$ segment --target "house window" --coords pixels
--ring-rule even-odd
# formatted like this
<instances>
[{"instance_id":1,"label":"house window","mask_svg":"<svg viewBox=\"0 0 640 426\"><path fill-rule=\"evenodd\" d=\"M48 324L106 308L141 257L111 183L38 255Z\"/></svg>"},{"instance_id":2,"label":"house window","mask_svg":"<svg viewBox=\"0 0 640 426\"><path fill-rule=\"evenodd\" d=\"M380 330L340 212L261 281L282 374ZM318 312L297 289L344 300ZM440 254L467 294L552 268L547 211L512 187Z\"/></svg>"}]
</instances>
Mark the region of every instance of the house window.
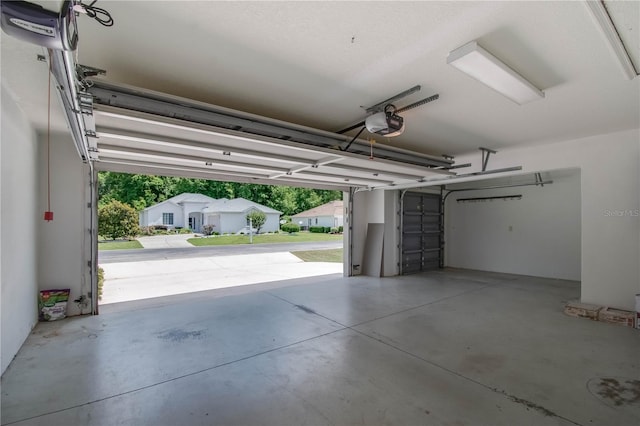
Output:
<instances>
[{"instance_id":1,"label":"house window","mask_svg":"<svg viewBox=\"0 0 640 426\"><path fill-rule=\"evenodd\" d=\"M315 223L317 226L318 222L318 218L315 218Z\"/></svg>"},{"instance_id":2,"label":"house window","mask_svg":"<svg viewBox=\"0 0 640 426\"><path fill-rule=\"evenodd\" d=\"M162 221L163 225L173 225L174 221L174 217L173 213L163 213L162 216Z\"/></svg>"}]
</instances>

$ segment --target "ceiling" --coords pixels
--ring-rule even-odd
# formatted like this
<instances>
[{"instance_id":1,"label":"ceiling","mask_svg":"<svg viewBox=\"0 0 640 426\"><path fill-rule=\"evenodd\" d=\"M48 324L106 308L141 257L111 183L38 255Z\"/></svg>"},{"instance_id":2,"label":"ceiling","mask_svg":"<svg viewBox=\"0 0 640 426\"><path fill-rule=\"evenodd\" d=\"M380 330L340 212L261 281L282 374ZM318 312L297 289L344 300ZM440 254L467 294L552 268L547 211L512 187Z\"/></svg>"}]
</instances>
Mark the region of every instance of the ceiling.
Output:
<instances>
[{"instance_id":1,"label":"ceiling","mask_svg":"<svg viewBox=\"0 0 640 426\"><path fill-rule=\"evenodd\" d=\"M440 99L404 113L406 132L390 140L377 136L375 142L431 155L457 155L476 150L480 146L496 149L518 145L551 142L640 127L640 78L626 80L585 4L578 2L317 2L112 1L100 0L97 5L109 11L116 24L106 28L85 16L79 18L78 63L107 70L105 79L333 132L364 119L363 106L371 106L419 83L421 91L397 102L398 107L437 93ZM520 106L446 64L448 52L474 39L546 93L544 99ZM42 48L2 35L2 80L40 131L46 126L47 65L36 60ZM638 38L638 6L632 4L626 30ZM54 129L65 128L61 113L54 110ZM39 2L51 9L54 2Z\"/></svg>"}]
</instances>

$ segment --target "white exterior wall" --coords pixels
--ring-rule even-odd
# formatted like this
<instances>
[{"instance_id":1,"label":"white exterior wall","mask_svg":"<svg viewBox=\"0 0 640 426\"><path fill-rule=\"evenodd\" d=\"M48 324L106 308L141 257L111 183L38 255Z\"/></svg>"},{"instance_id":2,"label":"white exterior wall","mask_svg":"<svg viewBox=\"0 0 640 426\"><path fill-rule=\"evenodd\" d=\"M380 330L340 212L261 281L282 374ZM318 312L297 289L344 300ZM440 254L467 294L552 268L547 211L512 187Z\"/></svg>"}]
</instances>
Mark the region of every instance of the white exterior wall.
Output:
<instances>
[{"instance_id":1,"label":"white exterior wall","mask_svg":"<svg viewBox=\"0 0 640 426\"><path fill-rule=\"evenodd\" d=\"M163 225L163 213L174 213L173 221L173 225L166 225L171 227L180 226L184 226L183 208L172 203L163 203L160 205L154 206L145 211L144 219L146 219L146 223L141 223L140 226L150 226Z\"/></svg>"},{"instance_id":2,"label":"white exterior wall","mask_svg":"<svg viewBox=\"0 0 640 426\"><path fill-rule=\"evenodd\" d=\"M280 215L278 214L266 214L266 219L265 223L261 229L261 233L268 232L274 232L279 230L280 226Z\"/></svg>"},{"instance_id":3,"label":"white exterior wall","mask_svg":"<svg viewBox=\"0 0 640 426\"><path fill-rule=\"evenodd\" d=\"M55 218L52 222L39 221L39 249L38 278L40 290L66 288L71 290L68 315L77 315L81 313L79 307L71 301L82 295L88 296L91 289L90 267L86 264L90 259L90 247L84 243L89 227L86 218L87 203L91 200L86 198L85 189L89 181L89 167L81 162L70 135L54 133L51 137L51 206ZM42 148L40 158L40 184L38 212L44 212L47 207L47 198L46 171L46 149ZM90 313L90 309L85 309L83 313ZM41 136L41 141L45 138Z\"/></svg>"},{"instance_id":4,"label":"white exterior wall","mask_svg":"<svg viewBox=\"0 0 640 426\"><path fill-rule=\"evenodd\" d=\"M235 233L246 226L248 226L246 219L247 212L241 213L220 213L220 230L216 229L214 230L220 233ZM279 231L279 214L266 214L267 218L265 223L261 229L261 233Z\"/></svg>"},{"instance_id":5,"label":"white exterior wall","mask_svg":"<svg viewBox=\"0 0 640 426\"><path fill-rule=\"evenodd\" d=\"M580 175L578 170L569 176L552 177L554 183L543 187L519 187L454 193L447 198L445 210L446 218L446 262L447 266L573 280L580 280L581 266L580 250L581 232ZM456 199L461 198L498 196L522 194L522 200L498 200L468 203L457 203Z\"/></svg>"},{"instance_id":6,"label":"white exterior wall","mask_svg":"<svg viewBox=\"0 0 640 426\"><path fill-rule=\"evenodd\" d=\"M488 170L521 165L524 172L577 168L581 170L581 272L582 289L581 298L583 302L610 306L630 310L634 310L634 295L640 292L640 217L636 214L640 208L640 130L635 129L545 145L506 149L490 157ZM480 152L468 155L455 158L458 163L473 162L473 168L470 172L480 169Z\"/></svg>"},{"instance_id":7,"label":"white exterior wall","mask_svg":"<svg viewBox=\"0 0 640 426\"><path fill-rule=\"evenodd\" d=\"M246 226L246 215L242 213L220 213L220 233L234 233Z\"/></svg>"},{"instance_id":8,"label":"white exterior wall","mask_svg":"<svg viewBox=\"0 0 640 426\"><path fill-rule=\"evenodd\" d=\"M218 233L222 233L221 228L221 219L219 214L205 214L204 217L203 221L203 225L213 225L214 227L213 231Z\"/></svg>"},{"instance_id":9,"label":"white exterior wall","mask_svg":"<svg viewBox=\"0 0 640 426\"><path fill-rule=\"evenodd\" d=\"M329 216L300 217L292 216L292 223L299 224L300 226L307 228L310 226L335 227L343 226L343 216L334 216L333 215ZM309 224L309 220L311 220L311 224ZM300 225L301 221L303 223Z\"/></svg>"},{"instance_id":10,"label":"white exterior wall","mask_svg":"<svg viewBox=\"0 0 640 426\"><path fill-rule=\"evenodd\" d=\"M1 244L0 248L1 326L1 368L4 372L38 320L37 304L38 290L37 269L37 250L38 244L37 231L44 212L39 205L38 176L43 169L38 162L38 152L40 148L37 137L26 118L25 114L17 106L11 94L2 84L1 105L2 110L0 144L0 226Z\"/></svg>"}]
</instances>

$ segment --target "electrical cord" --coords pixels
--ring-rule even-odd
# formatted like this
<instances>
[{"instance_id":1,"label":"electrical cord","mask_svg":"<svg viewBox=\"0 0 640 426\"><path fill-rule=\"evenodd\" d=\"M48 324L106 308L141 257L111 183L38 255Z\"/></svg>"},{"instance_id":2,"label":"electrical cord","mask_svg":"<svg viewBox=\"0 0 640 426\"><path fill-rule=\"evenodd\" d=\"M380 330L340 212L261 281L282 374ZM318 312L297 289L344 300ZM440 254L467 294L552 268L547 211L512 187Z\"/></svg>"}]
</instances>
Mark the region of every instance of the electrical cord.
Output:
<instances>
[{"instance_id":1,"label":"electrical cord","mask_svg":"<svg viewBox=\"0 0 640 426\"><path fill-rule=\"evenodd\" d=\"M104 9L94 6L98 0L94 0L89 4L84 4L80 0L77 5L81 7L87 16L94 19L98 22L104 26L110 27L114 25L114 21L112 17L109 12Z\"/></svg>"}]
</instances>

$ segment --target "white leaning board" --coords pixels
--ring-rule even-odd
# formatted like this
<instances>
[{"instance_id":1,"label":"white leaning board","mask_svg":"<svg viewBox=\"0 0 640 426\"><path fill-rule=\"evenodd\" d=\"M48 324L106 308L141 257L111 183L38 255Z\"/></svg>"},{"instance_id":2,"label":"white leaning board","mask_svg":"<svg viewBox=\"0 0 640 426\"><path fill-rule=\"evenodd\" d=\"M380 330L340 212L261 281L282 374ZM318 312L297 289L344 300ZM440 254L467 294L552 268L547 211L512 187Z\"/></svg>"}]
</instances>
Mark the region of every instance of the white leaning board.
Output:
<instances>
[{"instance_id":1,"label":"white leaning board","mask_svg":"<svg viewBox=\"0 0 640 426\"><path fill-rule=\"evenodd\" d=\"M384 238L384 223L368 223L363 258L363 275L375 277L380 277L382 274L383 248Z\"/></svg>"}]
</instances>

